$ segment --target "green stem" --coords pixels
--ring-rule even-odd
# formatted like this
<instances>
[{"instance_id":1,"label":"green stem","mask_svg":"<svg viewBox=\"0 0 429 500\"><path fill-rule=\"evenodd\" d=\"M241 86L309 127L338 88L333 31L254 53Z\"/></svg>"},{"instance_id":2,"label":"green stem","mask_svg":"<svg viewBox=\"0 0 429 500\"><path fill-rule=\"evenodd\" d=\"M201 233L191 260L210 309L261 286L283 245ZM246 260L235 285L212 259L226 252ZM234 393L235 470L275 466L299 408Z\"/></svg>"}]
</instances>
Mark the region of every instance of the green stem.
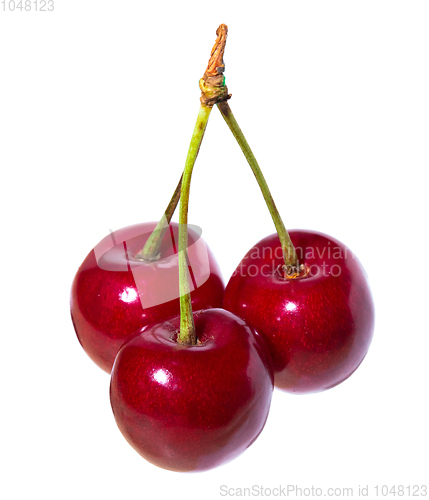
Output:
<instances>
[{"instance_id":1,"label":"green stem","mask_svg":"<svg viewBox=\"0 0 429 500\"><path fill-rule=\"evenodd\" d=\"M209 118L212 107L201 104L194 130L191 140L183 174L179 214L179 242L178 246L179 260L179 281L180 303L180 331L178 337L178 342L190 345L195 345L197 341L193 318L188 271L188 261L187 257L188 239L187 222L188 224L188 209L191 178L193 169Z\"/></svg>"},{"instance_id":2,"label":"green stem","mask_svg":"<svg viewBox=\"0 0 429 500\"><path fill-rule=\"evenodd\" d=\"M232 112L228 103L225 101L217 104L222 115L237 141L243 152L256 178L276 228L280 241L281 246L283 253L286 270L286 275L290 276L297 274L299 267L298 258L295 249L274 202L265 179L256 159L237 122Z\"/></svg>"},{"instance_id":3,"label":"green stem","mask_svg":"<svg viewBox=\"0 0 429 500\"><path fill-rule=\"evenodd\" d=\"M162 217L146 242L142 250L135 255L137 259L151 262L159 259L160 255L159 250L165 234L180 198L183 173L170 201Z\"/></svg>"}]
</instances>

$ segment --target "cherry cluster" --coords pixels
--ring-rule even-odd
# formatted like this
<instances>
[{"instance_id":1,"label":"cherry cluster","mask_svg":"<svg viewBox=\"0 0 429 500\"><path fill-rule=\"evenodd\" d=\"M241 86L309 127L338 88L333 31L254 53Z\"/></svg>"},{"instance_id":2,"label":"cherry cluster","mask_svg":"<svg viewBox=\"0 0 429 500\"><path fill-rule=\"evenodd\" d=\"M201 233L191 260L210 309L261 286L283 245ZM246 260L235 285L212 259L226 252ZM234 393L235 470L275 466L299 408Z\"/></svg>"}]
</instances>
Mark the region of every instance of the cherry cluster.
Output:
<instances>
[{"instance_id":1,"label":"cherry cluster","mask_svg":"<svg viewBox=\"0 0 429 500\"><path fill-rule=\"evenodd\" d=\"M300 230L286 231L260 169L227 103L229 97L225 83L223 57L228 27L220 25L208 67L201 81L201 106L182 177L162 218L158 223L143 223L121 229L107 236L89 253L76 274L71 292L71 315L79 341L92 360L111 375L110 394L112 409L119 428L126 439L143 457L157 466L174 471L201 471L210 469L235 458L256 440L267 420L274 386L284 391L302 394L326 390L342 382L356 370L368 351L374 328L374 307L365 272L350 250L338 240L316 231ZM247 253L225 287L218 264L196 228L187 224L190 178L211 110L216 104L243 151L259 184L277 231L259 242ZM180 198L179 225L170 221Z\"/></svg>"}]
</instances>

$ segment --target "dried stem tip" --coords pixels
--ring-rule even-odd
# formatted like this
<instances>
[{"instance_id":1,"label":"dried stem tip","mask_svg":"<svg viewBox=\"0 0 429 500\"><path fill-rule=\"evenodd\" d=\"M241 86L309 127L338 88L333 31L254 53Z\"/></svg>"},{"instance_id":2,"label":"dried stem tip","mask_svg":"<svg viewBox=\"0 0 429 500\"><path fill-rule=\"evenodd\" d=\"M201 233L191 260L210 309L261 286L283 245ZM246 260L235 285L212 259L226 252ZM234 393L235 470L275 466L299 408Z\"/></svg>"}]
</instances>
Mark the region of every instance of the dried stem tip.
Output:
<instances>
[{"instance_id":1,"label":"dried stem tip","mask_svg":"<svg viewBox=\"0 0 429 500\"><path fill-rule=\"evenodd\" d=\"M223 58L226 42L228 29L225 24L221 24L218 28L216 32L217 38L211 52L211 56L209 60L207 68L205 72L204 77L211 77L216 76L223 73L225 69Z\"/></svg>"},{"instance_id":2,"label":"dried stem tip","mask_svg":"<svg viewBox=\"0 0 429 500\"><path fill-rule=\"evenodd\" d=\"M225 48L228 28L225 24L221 24L216 31L217 38L212 50L208 65L203 77L199 83L202 94L200 99L202 104L207 106L211 106L227 100L231 97L228 93L223 74L225 67L223 59Z\"/></svg>"}]
</instances>

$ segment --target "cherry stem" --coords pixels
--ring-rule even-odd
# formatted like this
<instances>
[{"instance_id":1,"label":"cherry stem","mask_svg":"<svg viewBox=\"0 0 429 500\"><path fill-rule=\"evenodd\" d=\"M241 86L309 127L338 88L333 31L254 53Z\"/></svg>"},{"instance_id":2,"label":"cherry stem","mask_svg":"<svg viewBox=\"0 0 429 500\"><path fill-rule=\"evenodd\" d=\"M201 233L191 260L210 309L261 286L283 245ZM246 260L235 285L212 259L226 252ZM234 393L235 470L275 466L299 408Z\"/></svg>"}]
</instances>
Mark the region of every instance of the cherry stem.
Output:
<instances>
[{"instance_id":1,"label":"cherry stem","mask_svg":"<svg viewBox=\"0 0 429 500\"><path fill-rule=\"evenodd\" d=\"M188 246L188 209L191 179L193 169L210 115L212 107L201 104L191 141L189 148L182 179L181 193L179 215L179 242L178 246L179 262L179 281L180 303L180 330L177 341L183 344L195 345L197 341L193 317L189 283L187 250Z\"/></svg>"},{"instance_id":2,"label":"cherry stem","mask_svg":"<svg viewBox=\"0 0 429 500\"><path fill-rule=\"evenodd\" d=\"M179 282L180 304L180 330L177 340L181 344L195 345L197 340L192 310L188 270L189 270L187 251L188 245L188 209L191 179L193 169L199 150L213 105L223 101L229 98L223 75L224 68L223 57L227 34L227 25L221 24L216 31L217 38L212 50L208 65L203 77L199 82L202 94L200 99L201 104L188 152L182 180L179 216Z\"/></svg>"},{"instance_id":3,"label":"cherry stem","mask_svg":"<svg viewBox=\"0 0 429 500\"><path fill-rule=\"evenodd\" d=\"M270 213L277 231L284 257L286 277L295 277L299 272L299 263L295 248L285 227L273 199L265 179L256 159L236 120L228 103L225 101L218 103L218 107L221 113L243 152L255 176L261 190Z\"/></svg>"},{"instance_id":4,"label":"cherry stem","mask_svg":"<svg viewBox=\"0 0 429 500\"><path fill-rule=\"evenodd\" d=\"M160 256L159 250L166 231L180 199L183 174L182 175L170 201L162 217L146 242L142 250L135 255L135 258L146 261L151 262L159 260Z\"/></svg>"}]
</instances>

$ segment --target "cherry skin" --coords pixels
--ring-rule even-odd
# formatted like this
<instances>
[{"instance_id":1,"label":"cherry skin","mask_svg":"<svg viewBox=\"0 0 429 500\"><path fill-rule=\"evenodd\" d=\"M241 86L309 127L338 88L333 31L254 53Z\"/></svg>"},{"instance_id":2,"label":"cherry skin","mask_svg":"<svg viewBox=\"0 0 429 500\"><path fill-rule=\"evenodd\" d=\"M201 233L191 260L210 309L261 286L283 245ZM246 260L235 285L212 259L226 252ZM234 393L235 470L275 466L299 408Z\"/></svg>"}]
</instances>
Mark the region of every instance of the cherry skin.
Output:
<instances>
[{"instance_id":1,"label":"cherry skin","mask_svg":"<svg viewBox=\"0 0 429 500\"><path fill-rule=\"evenodd\" d=\"M76 333L83 348L95 363L110 374L115 357L124 341L135 331L148 324L165 320L180 313L177 245L178 237L178 224L172 222L164 237L160 250L160 259L150 263L137 260L134 256L142 249L157 223L143 223L121 229L103 239L88 255L80 267L74 279L71 294L71 314ZM223 298L224 286L220 270L211 252L196 232L189 227L189 245L188 252L190 264L192 306L194 310L221 307Z\"/></svg>"},{"instance_id":2,"label":"cherry skin","mask_svg":"<svg viewBox=\"0 0 429 500\"><path fill-rule=\"evenodd\" d=\"M180 325L180 317L149 326L136 334L122 346L116 358L111 375L110 395L112 408L118 427L131 446L148 461L164 469L184 472L208 470L235 458L254 442L264 427L268 415L273 387L273 376L270 356L267 347L260 337L238 317L222 309L211 309L193 313L198 341L197 345L185 345L175 342Z\"/></svg>"},{"instance_id":3,"label":"cherry skin","mask_svg":"<svg viewBox=\"0 0 429 500\"><path fill-rule=\"evenodd\" d=\"M282 273L283 257L277 234L270 235L259 242L248 252L232 276L225 290L224 307L242 318L262 335L269 345L273 361L276 387L292 393L305 393L322 391L333 387L348 378L358 367L366 355L372 338L374 325L374 307L365 272L359 262L345 245L331 237L314 231L294 230L289 232L300 262L305 263L306 275L293 279L285 279Z\"/></svg>"}]
</instances>

